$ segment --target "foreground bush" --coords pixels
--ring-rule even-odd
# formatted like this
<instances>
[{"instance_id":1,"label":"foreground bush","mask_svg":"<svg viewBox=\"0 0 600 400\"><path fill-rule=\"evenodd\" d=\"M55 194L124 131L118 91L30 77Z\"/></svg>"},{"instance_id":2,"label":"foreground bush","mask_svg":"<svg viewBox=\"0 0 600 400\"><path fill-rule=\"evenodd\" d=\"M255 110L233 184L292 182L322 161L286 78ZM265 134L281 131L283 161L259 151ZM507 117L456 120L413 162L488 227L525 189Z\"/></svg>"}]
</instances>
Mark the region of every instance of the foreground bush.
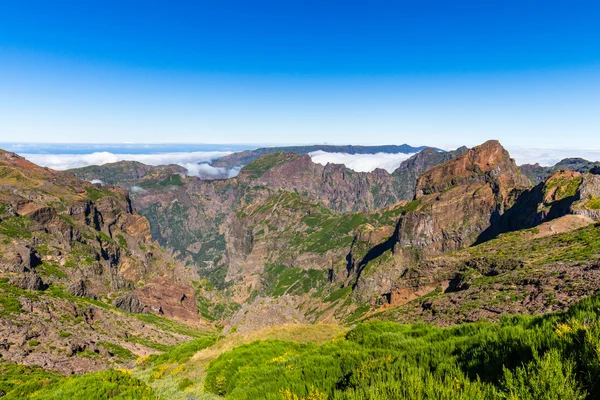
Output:
<instances>
[{"instance_id":1,"label":"foreground bush","mask_svg":"<svg viewBox=\"0 0 600 400\"><path fill-rule=\"evenodd\" d=\"M147 385L128 374L128 373L112 370L70 377L65 377L46 372L36 367L27 367L19 365L0 364L0 389L6 392L6 396L1 399L6 400L26 399L57 400L74 400L78 399L93 400L104 400L108 399L123 400L135 399L142 400L149 400L157 398L154 393Z\"/></svg>"},{"instance_id":2,"label":"foreground bush","mask_svg":"<svg viewBox=\"0 0 600 400\"><path fill-rule=\"evenodd\" d=\"M366 322L347 333L345 337L320 346L282 341L263 341L245 345L223 354L209 365L204 390L233 399L289 399L293 400L424 399L592 399L600 397L600 297L596 296L576 304L567 312L538 317L507 317L498 323L479 323L440 328L423 324L403 325L387 322Z\"/></svg>"}]
</instances>

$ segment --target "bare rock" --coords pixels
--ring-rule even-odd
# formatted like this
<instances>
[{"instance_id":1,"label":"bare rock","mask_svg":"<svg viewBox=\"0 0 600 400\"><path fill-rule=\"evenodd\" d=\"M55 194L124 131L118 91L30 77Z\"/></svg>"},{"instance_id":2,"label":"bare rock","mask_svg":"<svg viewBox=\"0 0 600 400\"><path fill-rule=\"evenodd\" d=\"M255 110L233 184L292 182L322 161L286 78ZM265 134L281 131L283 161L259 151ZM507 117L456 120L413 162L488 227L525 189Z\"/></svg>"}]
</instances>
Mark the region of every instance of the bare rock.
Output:
<instances>
[{"instance_id":1,"label":"bare rock","mask_svg":"<svg viewBox=\"0 0 600 400\"><path fill-rule=\"evenodd\" d=\"M80 280L73 282L67 289L68 292L74 296L79 297L83 297L94 298L95 300L96 296L92 293L90 292L86 285L85 281L80 279Z\"/></svg>"},{"instance_id":2,"label":"bare rock","mask_svg":"<svg viewBox=\"0 0 600 400\"><path fill-rule=\"evenodd\" d=\"M33 271L35 267L41 264L41 260L36 251L27 245L16 245L9 248L2 253L0 253L0 272L26 272Z\"/></svg>"},{"instance_id":3,"label":"bare rock","mask_svg":"<svg viewBox=\"0 0 600 400\"><path fill-rule=\"evenodd\" d=\"M139 299L136 295L132 293L128 293L115 299L113 305L125 311L132 313L145 313L146 309Z\"/></svg>"},{"instance_id":4,"label":"bare rock","mask_svg":"<svg viewBox=\"0 0 600 400\"><path fill-rule=\"evenodd\" d=\"M37 274L33 273L25 273L21 275L13 278L9 281L10 285L26 290L30 290L41 291L46 290L47 286L43 281Z\"/></svg>"}]
</instances>

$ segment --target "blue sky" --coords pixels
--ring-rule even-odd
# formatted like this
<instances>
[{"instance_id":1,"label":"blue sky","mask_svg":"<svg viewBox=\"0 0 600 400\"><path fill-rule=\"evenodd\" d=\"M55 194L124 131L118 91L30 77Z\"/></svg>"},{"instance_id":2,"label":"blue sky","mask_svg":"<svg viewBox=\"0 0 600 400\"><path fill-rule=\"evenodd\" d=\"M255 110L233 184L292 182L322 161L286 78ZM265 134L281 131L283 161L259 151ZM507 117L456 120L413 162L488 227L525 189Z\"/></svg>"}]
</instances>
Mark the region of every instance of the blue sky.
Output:
<instances>
[{"instance_id":1,"label":"blue sky","mask_svg":"<svg viewBox=\"0 0 600 400\"><path fill-rule=\"evenodd\" d=\"M0 1L0 141L65 142L328 143L380 144L385 143L444 146L476 144L494 137L509 145L535 146L600 147L600 5L593 2L568 1L360 1L202 1L188 2L120 1L52 2Z\"/></svg>"}]
</instances>

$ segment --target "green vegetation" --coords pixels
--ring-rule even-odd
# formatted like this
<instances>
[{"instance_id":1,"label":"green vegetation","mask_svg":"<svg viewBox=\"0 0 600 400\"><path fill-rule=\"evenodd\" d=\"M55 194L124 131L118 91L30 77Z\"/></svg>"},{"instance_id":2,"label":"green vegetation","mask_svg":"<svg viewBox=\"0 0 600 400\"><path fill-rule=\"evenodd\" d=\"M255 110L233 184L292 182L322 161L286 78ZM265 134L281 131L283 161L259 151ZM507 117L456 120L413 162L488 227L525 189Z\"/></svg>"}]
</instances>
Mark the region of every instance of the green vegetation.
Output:
<instances>
[{"instance_id":1,"label":"green vegetation","mask_svg":"<svg viewBox=\"0 0 600 400\"><path fill-rule=\"evenodd\" d=\"M151 355L146 362L150 365L157 366L167 364L175 364L173 363L181 364L188 361L195 353L214 344L216 340L216 337L205 337L207 338L196 339L173 348L170 350L159 355Z\"/></svg>"},{"instance_id":2,"label":"green vegetation","mask_svg":"<svg viewBox=\"0 0 600 400\"><path fill-rule=\"evenodd\" d=\"M407 212L411 212L417 210L420 204L420 200L414 200L410 202L405 206L406 213Z\"/></svg>"},{"instance_id":3,"label":"green vegetation","mask_svg":"<svg viewBox=\"0 0 600 400\"><path fill-rule=\"evenodd\" d=\"M489 257L518 259L534 265L539 265L555 261L579 261L597 258L600 252L600 222L573 231L534 239L530 238L536 230L528 230L513 232L501 235L495 239L477 246L464 250L472 255L478 257Z\"/></svg>"},{"instance_id":4,"label":"green vegetation","mask_svg":"<svg viewBox=\"0 0 600 400\"><path fill-rule=\"evenodd\" d=\"M40 265L36 269L40 275L45 276L51 276L56 278L63 279L67 278L67 275L62 269L59 265L50 261L45 261Z\"/></svg>"},{"instance_id":5,"label":"green vegetation","mask_svg":"<svg viewBox=\"0 0 600 400\"><path fill-rule=\"evenodd\" d=\"M128 314L131 316L145 322L167 331L195 338L204 338L213 335L207 331L203 331L185 324L178 322L152 314Z\"/></svg>"},{"instance_id":6,"label":"green vegetation","mask_svg":"<svg viewBox=\"0 0 600 400\"><path fill-rule=\"evenodd\" d=\"M19 294L23 291L8 284L8 278L0 278L0 318L8 317L14 314L19 314L22 310L22 306L18 299Z\"/></svg>"},{"instance_id":7,"label":"green vegetation","mask_svg":"<svg viewBox=\"0 0 600 400\"><path fill-rule=\"evenodd\" d=\"M572 178L568 178L564 176L548 179L544 189L545 193L549 193L551 189L558 188L556 189L555 198L557 202L566 198L575 196L583 179L581 176Z\"/></svg>"},{"instance_id":8,"label":"green vegetation","mask_svg":"<svg viewBox=\"0 0 600 400\"><path fill-rule=\"evenodd\" d=\"M14 216L10 216L0 220L0 235L4 235L10 238L20 239L27 238L31 238L31 233L30 229L32 222L31 220L25 217Z\"/></svg>"},{"instance_id":9,"label":"green vegetation","mask_svg":"<svg viewBox=\"0 0 600 400\"><path fill-rule=\"evenodd\" d=\"M261 176L266 172L275 166L283 164L293 159L298 157L298 155L293 153L287 153L283 151L266 155L265 155L253 161L247 165L241 171L248 176L253 179L259 178Z\"/></svg>"},{"instance_id":10,"label":"green vegetation","mask_svg":"<svg viewBox=\"0 0 600 400\"><path fill-rule=\"evenodd\" d=\"M142 382L125 372L111 370L83 375L67 377L47 372L37 367L29 367L4 363L0 363L0 388L7 393L3 400L39 399L66 400L78 399L95 400L115 399L126 400L132 399L141 400L154 400L156 397L152 389Z\"/></svg>"},{"instance_id":11,"label":"green vegetation","mask_svg":"<svg viewBox=\"0 0 600 400\"><path fill-rule=\"evenodd\" d=\"M127 251L128 249L128 243L125 237L121 234L117 234L115 237L116 240L120 247Z\"/></svg>"},{"instance_id":12,"label":"green vegetation","mask_svg":"<svg viewBox=\"0 0 600 400\"><path fill-rule=\"evenodd\" d=\"M133 360L137 357L132 352L125 348L115 343L107 342L99 342L98 344L103 347L107 350L113 355L123 360Z\"/></svg>"},{"instance_id":13,"label":"green vegetation","mask_svg":"<svg viewBox=\"0 0 600 400\"><path fill-rule=\"evenodd\" d=\"M325 219L315 215L305 216L302 221L312 228L312 232L307 234L303 232L299 233L294 239L294 243L301 246L304 251L322 254L333 248L349 246L353 240L352 234L358 227L369 222L367 216L363 213L356 213L348 215L344 214L325 216Z\"/></svg>"},{"instance_id":14,"label":"green vegetation","mask_svg":"<svg viewBox=\"0 0 600 400\"><path fill-rule=\"evenodd\" d=\"M146 189L158 188L162 187L175 186L183 186L184 182L179 174L173 174L168 177L160 181L152 180L146 180L140 183L139 182L139 186Z\"/></svg>"},{"instance_id":15,"label":"green vegetation","mask_svg":"<svg viewBox=\"0 0 600 400\"><path fill-rule=\"evenodd\" d=\"M190 215L194 210L176 201L163 208L158 202L139 212L149 220L150 224L152 237L157 240L163 246L167 246L179 254L180 258L190 257L195 265L202 274L204 268L216 264L220 259L225 248L225 242L224 235L219 233L218 229L210 230L197 229L189 227ZM222 289L226 270L221 274L212 274L208 276L215 285ZM190 246L199 243L203 244L196 252L188 250ZM168 231L168 235L163 234Z\"/></svg>"},{"instance_id":16,"label":"green vegetation","mask_svg":"<svg viewBox=\"0 0 600 400\"><path fill-rule=\"evenodd\" d=\"M318 290L326 283L325 271L310 269L306 270L296 267L289 267L280 264L265 268L264 281L265 293L273 297L278 297L285 294L301 295L310 292L313 288Z\"/></svg>"},{"instance_id":17,"label":"green vegetation","mask_svg":"<svg viewBox=\"0 0 600 400\"><path fill-rule=\"evenodd\" d=\"M432 398L455 399L572 399L595 398L600 392L600 384L596 379L600 372L600 356L597 351L600 341L600 295L578 303L567 312L538 317L520 317L504 318L498 323L479 323L440 328L422 324L404 325L388 322L371 322L362 324L347 333L344 339L333 340L322 345L270 340L243 345L221 355L210 364L205 382L205 390L234 399L256 398L267 399L385 399L396 398L417 399Z\"/></svg>"},{"instance_id":18,"label":"green vegetation","mask_svg":"<svg viewBox=\"0 0 600 400\"><path fill-rule=\"evenodd\" d=\"M115 194L109 190L105 189L99 189L95 187L86 187L85 190L86 190L88 199L92 201L97 201L102 198L106 196L112 196Z\"/></svg>"},{"instance_id":19,"label":"green vegetation","mask_svg":"<svg viewBox=\"0 0 600 400\"><path fill-rule=\"evenodd\" d=\"M600 200L599 198L594 196L590 196L590 198L585 205L586 208L592 210L599 210L600 208Z\"/></svg>"},{"instance_id":20,"label":"green vegetation","mask_svg":"<svg viewBox=\"0 0 600 400\"><path fill-rule=\"evenodd\" d=\"M351 294L352 290L352 286L348 286L343 288L342 288L332 292L324 299L324 302L334 302Z\"/></svg>"}]
</instances>

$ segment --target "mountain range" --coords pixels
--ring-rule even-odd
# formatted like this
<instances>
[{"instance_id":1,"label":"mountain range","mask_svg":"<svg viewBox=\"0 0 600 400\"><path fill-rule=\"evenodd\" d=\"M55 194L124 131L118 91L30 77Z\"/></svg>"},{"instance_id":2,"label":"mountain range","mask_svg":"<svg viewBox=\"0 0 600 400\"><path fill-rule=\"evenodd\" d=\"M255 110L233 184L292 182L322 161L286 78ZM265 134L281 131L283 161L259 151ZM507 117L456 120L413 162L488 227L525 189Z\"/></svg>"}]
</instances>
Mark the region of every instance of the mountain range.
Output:
<instances>
[{"instance_id":1,"label":"mountain range","mask_svg":"<svg viewBox=\"0 0 600 400\"><path fill-rule=\"evenodd\" d=\"M68 374L133 367L133 360L184 348L188 342L216 346L261 332L273 332L285 326L307 329L314 325L338 334L337 328L380 321L430 324L443 327L479 321L495 321L522 314L539 315L563 311L596 292L600 282L600 171L597 164L578 159L565 160L553 167L518 166L498 141L489 141L475 147L446 152L436 148L335 146L268 148L236 153L213 162L214 168L242 168L234 179L205 179L189 175L178 165L153 166L127 161L60 172L38 166L13 153L0 151L0 354L5 361ZM318 150L353 154L380 152L415 153L391 173L381 169L360 173L339 164L317 165L308 154ZM164 374L153 378L140 367L135 376L156 390ZM187 375L190 384L164 398L183 398L188 387L203 386ZM204 388L217 395L223 394L209 374Z\"/></svg>"}]
</instances>

